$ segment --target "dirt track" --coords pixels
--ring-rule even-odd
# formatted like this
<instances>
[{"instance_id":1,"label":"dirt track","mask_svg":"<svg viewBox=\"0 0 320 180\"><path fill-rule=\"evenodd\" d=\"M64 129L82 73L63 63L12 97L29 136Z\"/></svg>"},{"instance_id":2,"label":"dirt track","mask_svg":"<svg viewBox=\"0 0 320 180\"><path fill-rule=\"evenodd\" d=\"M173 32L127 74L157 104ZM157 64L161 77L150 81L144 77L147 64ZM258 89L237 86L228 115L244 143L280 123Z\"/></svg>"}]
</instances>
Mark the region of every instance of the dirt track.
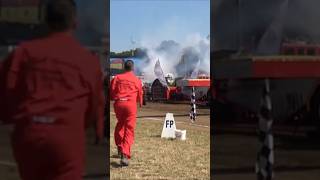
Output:
<instances>
[{"instance_id":1,"label":"dirt track","mask_svg":"<svg viewBox=\"0 0 320 180\"><path fill-rule=\"evenodd\" d=\"M176 104L154 103L147 103L147 105L142 108L138 111L138 121L139 119L152 120L156 120L163 121L166 113L173 113L174 115L175 120L178 125L177 124L178 127L181 123L181 126L185 127L186 126L190 126L196 128L201 128L208 131L210 130L210 109L207 107L198 107L197 109L197 113L199 114L196 120L196 122L192 123L191 122L189 118L190 105L188 104ZM112 107L110 112L114 112Z\"/></svg>"}]
</instances>

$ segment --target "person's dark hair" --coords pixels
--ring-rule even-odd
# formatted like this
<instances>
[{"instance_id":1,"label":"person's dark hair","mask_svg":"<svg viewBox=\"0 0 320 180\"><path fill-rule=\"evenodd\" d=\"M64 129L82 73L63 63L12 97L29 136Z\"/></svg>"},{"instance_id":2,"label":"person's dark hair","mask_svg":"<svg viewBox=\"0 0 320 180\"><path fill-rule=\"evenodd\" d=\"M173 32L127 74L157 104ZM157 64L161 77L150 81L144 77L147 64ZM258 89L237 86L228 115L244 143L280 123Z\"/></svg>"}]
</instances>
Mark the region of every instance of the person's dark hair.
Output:
<instances>
[{"instance_id":1,"label":"person's dark hair","mask_svg":"<svg viewBox=\"0 0 320 180\"><path fill-rule=\"evenodd\" d=\"M45 19L48 26L52 31L63 31L67 30L71 28L75 20L76 16L76 4L74 0L48 0L46 6L46 13Z\"/></svg>"},{"instance_id":2,"label":"person's dark hair","mask_svg":"<svg viewBox=\"0 0 320 180\"><path fill-rule=\"evenodd\" d=\"M124 64L124 70L126 71L130 71L134 70L134 62L131 60L127 60Z\"/></svg>"}]
</instances>

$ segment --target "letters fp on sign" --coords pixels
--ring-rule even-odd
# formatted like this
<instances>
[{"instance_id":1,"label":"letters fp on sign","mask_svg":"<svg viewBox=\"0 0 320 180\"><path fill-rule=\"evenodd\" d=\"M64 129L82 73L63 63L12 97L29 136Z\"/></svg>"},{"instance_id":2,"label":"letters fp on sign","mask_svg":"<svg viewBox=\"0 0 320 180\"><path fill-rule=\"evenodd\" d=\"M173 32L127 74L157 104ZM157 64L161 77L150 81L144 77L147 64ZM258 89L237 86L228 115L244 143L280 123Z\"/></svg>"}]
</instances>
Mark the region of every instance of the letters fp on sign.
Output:
<instances>
[{"instance_id":1,"label":"letters fp on sign","mask_svg":"<svg viewBox=\"0 0 320 180\"><path fill-rule=\"evenodd\" d=\"M167 127L171 128L173 126L174 122L173 120L166 120L166 128L169 128Z\"/></svg>"},{"instance_id":2,"label":"letters fp on sign","mask_svg":"<svg viewBox=\"0 0 320 180\"><path fill-rule=\"evenodd\" d=\"M172 113L168 113L167 112L166 117L164 121L163 126L161 137L162 138L176 138L175 133L176 127L174 118Z\"/></svg>"}]
</instances>

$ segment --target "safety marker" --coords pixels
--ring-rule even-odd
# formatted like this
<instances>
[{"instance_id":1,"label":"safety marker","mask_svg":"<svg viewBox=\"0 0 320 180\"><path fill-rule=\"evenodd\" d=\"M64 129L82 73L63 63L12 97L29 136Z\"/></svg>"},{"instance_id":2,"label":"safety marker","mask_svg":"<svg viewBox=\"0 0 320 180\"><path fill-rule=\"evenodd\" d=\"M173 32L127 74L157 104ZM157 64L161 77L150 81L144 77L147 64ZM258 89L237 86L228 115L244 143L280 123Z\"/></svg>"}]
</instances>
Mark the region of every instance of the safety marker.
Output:
<instances>
[{"instance_id":1,"label":"safety marker","mask_svg":"<svg viewBox=\"0 0 320 180\"><path fill-rule=\"evenodd\" d=\"M161 138L176 138L175 132L176 128L176 126L174 118L172 113L166 113L166 117L164 121L163 128L161 136Z\"/></svg>"}]
</instances>

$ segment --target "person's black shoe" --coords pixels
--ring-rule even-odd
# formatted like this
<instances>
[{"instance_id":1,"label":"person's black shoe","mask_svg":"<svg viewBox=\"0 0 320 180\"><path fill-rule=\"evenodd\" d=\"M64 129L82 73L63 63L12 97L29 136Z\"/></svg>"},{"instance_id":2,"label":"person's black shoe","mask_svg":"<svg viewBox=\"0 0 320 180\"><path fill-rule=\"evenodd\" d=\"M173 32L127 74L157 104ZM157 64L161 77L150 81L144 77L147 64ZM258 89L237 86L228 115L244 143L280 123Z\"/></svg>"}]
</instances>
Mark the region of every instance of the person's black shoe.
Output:
<instances>
[{"instance_id":1,"label":"person's black shoe","mask_svg":"<svg viewBox=\"0 0 320 180\"><path fill-rule=\"evenodd\" d=\"M127 155L122 154L120 162L121 167L122 166L128 166L129 164L129 159L125 156Z\"/></svg>"}]
</instances>

